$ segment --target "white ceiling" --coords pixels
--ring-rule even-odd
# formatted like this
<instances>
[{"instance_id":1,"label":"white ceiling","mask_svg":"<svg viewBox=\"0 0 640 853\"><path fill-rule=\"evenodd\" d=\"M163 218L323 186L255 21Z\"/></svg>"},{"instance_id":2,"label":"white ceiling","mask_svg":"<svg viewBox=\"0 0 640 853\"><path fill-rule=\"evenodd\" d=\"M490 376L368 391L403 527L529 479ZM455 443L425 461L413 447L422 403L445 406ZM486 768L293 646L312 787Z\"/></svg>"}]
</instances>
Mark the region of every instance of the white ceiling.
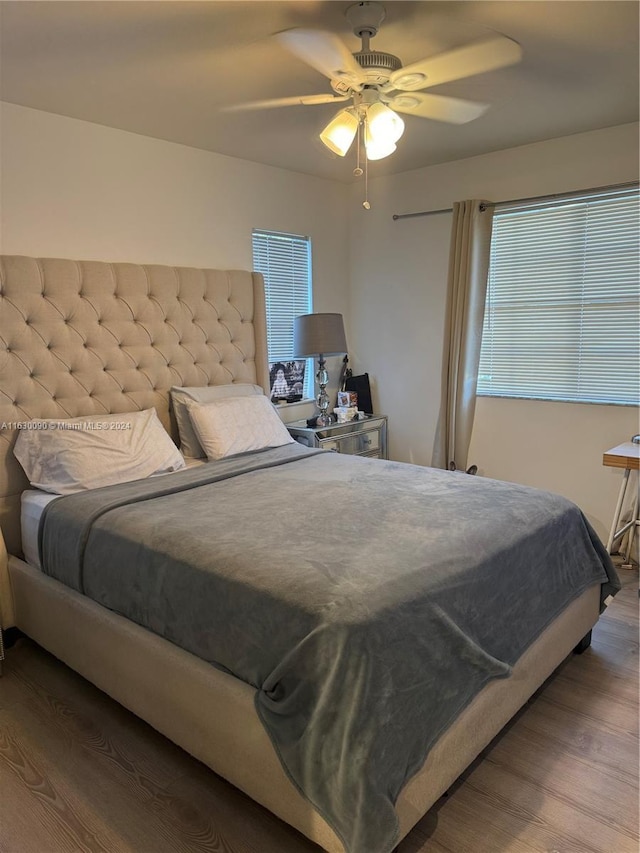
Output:
<instances>
[{"instance_id":1,"label":"white ceiling","mask_svg":"<svg viewBox=\"0 0 640 853\"><path fill-rule=\"evenodd\" d=\"M353 157L334 157L316 137L337 108L331 105L297 106L246 113L224 113L220 107L257 99L330 92L329 80L285 51L270 35L284 28L298 26L323 28L339 35L354 52L361 46L343 14L350 2L296 2L173 2L137 2L4 0L0 6L1 94L3 100L108 126L318 176L347 181L352 178ZM499 31L521 43L525 57L519 65L435 87L430 92L489 102L493 105L483 117L459 127L406 115L406 130L395 154L372 165L372 174L389 174L537 141L638 120L638 3L624 0L526 0L419 2L386 1L387 16L371 47L398 55L403 65Z\"/></svg>"}]
</instances>

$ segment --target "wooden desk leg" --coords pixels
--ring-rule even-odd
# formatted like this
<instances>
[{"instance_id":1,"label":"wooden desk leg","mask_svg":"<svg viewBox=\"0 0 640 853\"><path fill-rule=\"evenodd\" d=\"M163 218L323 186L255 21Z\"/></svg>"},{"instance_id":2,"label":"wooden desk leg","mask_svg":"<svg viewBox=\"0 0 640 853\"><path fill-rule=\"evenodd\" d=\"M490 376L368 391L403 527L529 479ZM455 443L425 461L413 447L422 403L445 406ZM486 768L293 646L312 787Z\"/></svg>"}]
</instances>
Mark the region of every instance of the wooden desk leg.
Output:
<instances>
[{"instance_id":1,"label":"wooden desk leg","mask_svg":"<svg viewBox=\"0 0 640 853\"><path fill-rule=\"evenodd\" d=\"M607 544L606 550L610 555L616 532L618 529L619 520L627 489L630 473L630 469L624 469L623 480L620 489L617 503Z\"/></svg>"}]
</instances>

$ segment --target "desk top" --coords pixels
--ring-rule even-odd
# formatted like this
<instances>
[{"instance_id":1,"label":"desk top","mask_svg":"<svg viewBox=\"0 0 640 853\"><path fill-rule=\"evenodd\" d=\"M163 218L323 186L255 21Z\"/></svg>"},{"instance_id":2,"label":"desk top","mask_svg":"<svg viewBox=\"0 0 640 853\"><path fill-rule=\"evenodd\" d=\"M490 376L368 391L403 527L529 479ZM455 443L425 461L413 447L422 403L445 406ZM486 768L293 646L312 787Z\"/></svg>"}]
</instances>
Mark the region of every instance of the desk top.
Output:
<instances>
[{"instance_id":1,"label":"desk top","mask_svg":"<svg viewBox=\"0 0 640 853\"><path fill-rule=\"evenodd\" d=\"M629 441L621 444L606 451L603 455L603 466L616 467L625 469L640 470L640 445Z\"/></svg>"}]
</instances>

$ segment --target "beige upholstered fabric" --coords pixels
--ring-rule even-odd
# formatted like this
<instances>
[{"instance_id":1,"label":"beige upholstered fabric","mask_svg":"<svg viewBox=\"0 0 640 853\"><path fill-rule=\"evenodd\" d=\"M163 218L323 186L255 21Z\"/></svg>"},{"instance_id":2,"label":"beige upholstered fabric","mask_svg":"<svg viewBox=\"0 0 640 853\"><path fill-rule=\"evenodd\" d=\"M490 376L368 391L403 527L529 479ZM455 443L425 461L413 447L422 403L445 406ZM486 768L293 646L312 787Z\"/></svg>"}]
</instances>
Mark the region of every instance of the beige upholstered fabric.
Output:
<instances>
[{"instance_id":1,"label":"beige upholstered fabric","mask_svg":"<svg viewBox=\"0 0 640 853\"><path fill-rule=\"evenodd\" d=\"M2 532L0 530L0 627L6 627L15 625L15 618L12 592L10 584L10 578L8 570L8 556Z\"/></svg>"},{"instance_id":2,"label":"beige upholstered fabric","mask_svg":"<svg viewBox=\"0 0 640 853\"><path fill-rule=\"evenodd\" d=\"M19 496L28 483L12 452L17 424L33 418L67 418L85 415L129 412L153 407L177 444L175 425L169 413L169 389L173 386L199 386L246 382L269 388L266 358L266 326L262 277L256 273L103 262L0 256L0 524L9 553L20 554Z\"/></svg>"}]
</instances>

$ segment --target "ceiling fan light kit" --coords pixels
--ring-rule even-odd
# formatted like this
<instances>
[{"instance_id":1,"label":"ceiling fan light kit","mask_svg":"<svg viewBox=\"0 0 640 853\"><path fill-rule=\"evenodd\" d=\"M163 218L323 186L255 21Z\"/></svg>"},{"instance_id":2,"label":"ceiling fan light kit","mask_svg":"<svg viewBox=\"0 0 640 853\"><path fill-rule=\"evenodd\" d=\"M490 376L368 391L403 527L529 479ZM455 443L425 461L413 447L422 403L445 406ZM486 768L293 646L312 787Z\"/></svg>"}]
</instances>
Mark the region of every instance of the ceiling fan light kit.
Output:
<instances>
[{"instance_id":1,"label":"ceiling fan light kit","mask_svg":"<svg viewBox=\"0 0 640 853\"><path fill-rule=\"evenodd\" d=\"M474 120L485 112L489 105L421 91L431 87L501 68L519 62L522 56L520 44L500 34L403 66L398 56L370 49L370 39L376 36L386 14L384 6L377 2L360 2L348 7L345 13L355 35L361 39L361 50L354 53L333 33L310 29L294 28L277 34L276 38L286 50L328 78L334 94L289 97L235 106L230 109L252 109L296 105L322 104L352 101L351 105L344 108L327 124L320 134L321 142L335 154L344 157L358 136L358 161L355 174L363 174L359 164L360 140L364 141L365 169L368 160L381 159L392 154L405 129L398 112L424 119L460 124Z\"/></svg>"},{"instance_id":2,"label":"ceiling fan light kit","mask_svg":"<svg viewBox=\"0 0 640 853\"><path fill-rule=\"evenodd\" d=\"M396 150L396 143L404 133L405 125L400 116L380 101L375 98L372 90L366 90L360 97L354 98L356 105L342 110L336 114L320 134L320 139L333 153L344 157L348 152L356 135L359 125L364 125L364 140L366 159L377 160L387 156Z\"/></svg>"}]
</instances>

